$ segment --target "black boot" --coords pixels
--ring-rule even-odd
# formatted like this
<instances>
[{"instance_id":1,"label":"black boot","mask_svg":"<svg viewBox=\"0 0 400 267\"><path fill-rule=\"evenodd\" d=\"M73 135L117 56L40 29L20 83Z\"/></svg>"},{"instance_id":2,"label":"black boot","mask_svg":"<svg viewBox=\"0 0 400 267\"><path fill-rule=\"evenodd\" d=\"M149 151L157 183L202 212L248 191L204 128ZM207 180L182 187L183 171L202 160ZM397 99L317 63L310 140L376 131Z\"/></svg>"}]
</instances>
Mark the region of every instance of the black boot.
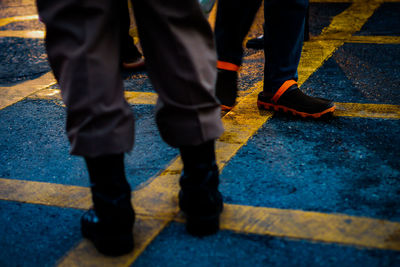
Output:
<instances>
[{"instance_id":1,"label":"black boot","mask_svg":"<svg viewBox=\"0 0 400 267\"><path fill-rule=\"evenodd\" d=\"M125 176L123 154L118 155L110 155L93 158L85 158L89 173L91 182L91 188L94 207L84 214L81 219L81 230L83 237L87 238L92 241L98 251L106 255L115 256L123 255L132 251L134 243L132 233L135 216L131 203L131 190Z\"/></svg>"},{"instance_id":2,"label":"black boot","mask_svg":"<svg viewBox=\"0 0 400 267\"><path fill-rule=\"evenodd\" d=\"M223 201L221 193L218 191L219 179L219 175L218 168L215 162L214 140L198 146L180 147L181 155L184 165L183 173L180 179L179 206L186 216L186 228L189 233L196 236L203 236L215 233L219 230L219 218L223 208Z\"/></svg>"}]
</instances>

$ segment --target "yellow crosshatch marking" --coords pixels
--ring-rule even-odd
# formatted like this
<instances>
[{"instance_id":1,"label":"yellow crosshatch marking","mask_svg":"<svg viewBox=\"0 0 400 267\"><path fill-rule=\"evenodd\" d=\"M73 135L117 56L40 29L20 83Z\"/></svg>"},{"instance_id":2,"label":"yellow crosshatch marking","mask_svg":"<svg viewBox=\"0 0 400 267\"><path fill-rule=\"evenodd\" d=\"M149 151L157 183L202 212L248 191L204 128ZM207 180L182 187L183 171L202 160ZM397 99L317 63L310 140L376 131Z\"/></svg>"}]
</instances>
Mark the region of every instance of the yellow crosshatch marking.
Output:
<instances>
[{"instance_id":1,"label":"yellow crosshatch marking","mask_svg":"<svg viewBox=\"0 0 400 267\"><path fill-rule=\"evenodd\" d=\"M43 31L28 31L30 30L22 31L14 31L9 30L5 31L0 31L0 37L9 37L28 38L43 39L45 36L45 32Z\"/></svg>"},{"instance_id":2,"label":"yellow crosshatch marking","mask_svg":"<svg viewBox=\"0 0 400 267\"><path fill-rule=\"evenodd\" d=\"M36 79L24 82L13 86L7 87L0 87L0 110L6 107L14 104L19 101L20 101L28 96L37 92L40 90L44 89L56 84L56 80L51 72L50 72Z\"/></svg>"},{"instance_id":3,"label":"yellow crosshatch marking","mask_svg":"<svg viewBox=\"0 0 400 267\"><path fill-rule=\"evenodd\" d=\"M400 223L338 214L328 214L295 210L287 210L226 204L221 220L221 228L241 233L247 233L285 237L382 249L400 250ZM133 201L138 217L135 227L135 251L123 257L115 258L105 257L96 252L92 245L85 239L59 261L60 266L87 266L91 265L114 266L129 266L144 250L151 241L173 220L180 222L184 221L179 212L176 199L178 188L177 182L182 165L177 157L164 172L149 181L148 185L133 193ZM336 16L328 27L324 29L321 35L305 43L299 69L299 84L303 83L342 45L347 42L360 43L399 44L399 37L383 36L353 36L383 2L400 2L395 0L385 1L312 0L309 2L348 2L353 4L342 13ZM269 112L259 112L255 104L255 99L262 86L261 81L247 91L239 100L239 104L223 118L226 131L217 144L217 159L221 169L247 141L273 114ZM0 179L0 199L19 202L82 209L88 209L91 204L89 188L83 187L36 182L5 179ZM52 89L45 89L56 83L54 77L49 73L39 78L11 87L0 87L0 110L27 97L39 99L57 99L60 91ZM400 119L400 107L395 105L361 104L353 103L337 103L336 116ZM157 96L153 93L126 92L125 96L130 104L155 104ZM7 36L29 38L43 38L44 33L37 30L36 37L28 37L29 31L0 31L0 37ZM38 18L33 16L21 16L12 18L0 19L0 26L13 22ZM215 19L215 8L210 18Z\"/></svg>"},{"instance_id":4,"label":"yellow crosshatch marking","mask_svg":"<svg viewBox=\"0 0 400 267\"><path fill-rule=\"evenodd\" d=\"M6 25L11 23L23 21L30 20L38 20L38 15L28 15L26 16L17 16L5 18L1 18L0 21L0 27L2 27Z\"/></svg>"},{"instance_id":5,"label":"yellow crosshatch marking","mask_svg":"<svg viewBox=\"0 0 400 267\"><path fill-rule=\"evenodd\" d=\"M400 37L398 36L352 36L352 37L346 40L346 42L353 43L359 43L378 44L400 44Z\"/></svg>"}]
</instances>

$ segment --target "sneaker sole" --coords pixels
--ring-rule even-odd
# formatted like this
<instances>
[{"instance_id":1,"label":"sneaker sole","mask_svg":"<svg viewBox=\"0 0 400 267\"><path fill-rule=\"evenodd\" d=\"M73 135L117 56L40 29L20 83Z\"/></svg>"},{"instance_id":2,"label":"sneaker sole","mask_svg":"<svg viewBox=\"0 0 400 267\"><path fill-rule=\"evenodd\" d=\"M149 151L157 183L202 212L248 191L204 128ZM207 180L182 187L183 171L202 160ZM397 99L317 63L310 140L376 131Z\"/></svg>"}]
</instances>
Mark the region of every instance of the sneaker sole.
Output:
<instances>
[{"instance_id":1,"label":"sneaker sole","mask_svg":"<svg viewBox=\"0 0 400 267\"><path fill-rule=\"evenodd\" d=\"M233 109L233 107L224 105L220 105L221 109L221 111L229 111Z\"/></svg>"},{"instance_id":2,"label":"sneaker sole","mask_svg":"<svg viewBox=\"0 0 400 267\"><path fill-rule=\"evenodd\" d=\"M305 118L309 117L314 118L319 118L324 115L333 113L335 111L336 107L335 105L321 112L317 113L307 113L298 111L294 109L289 108L285 106L272 104L270 103L266 103L258 100L257 103L258 108L268 110L274 110L278 112L291 113L296 116L296 115Z\"/></svg>"}]
</instances>

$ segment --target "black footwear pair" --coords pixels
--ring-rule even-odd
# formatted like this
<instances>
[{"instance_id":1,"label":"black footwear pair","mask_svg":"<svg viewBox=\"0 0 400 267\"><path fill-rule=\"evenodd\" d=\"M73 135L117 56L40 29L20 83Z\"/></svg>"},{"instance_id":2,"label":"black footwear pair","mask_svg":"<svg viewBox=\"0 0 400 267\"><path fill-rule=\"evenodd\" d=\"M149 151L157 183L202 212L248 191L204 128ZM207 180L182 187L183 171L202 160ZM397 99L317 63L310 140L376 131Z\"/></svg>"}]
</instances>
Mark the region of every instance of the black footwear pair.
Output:
<instances>
[{"instance_id":1,"label":"black footwear pair","mask_svg":"<svg viewBox=\"0 0 400 267\"><path fill-rule=\"evenodd\" d=\"M275 93L261 92L258 96L257 107L268 110L274 110L278 112L283 112L303 117L319 118L325 115L332 115L336 107L333 102L333 101L317 97L309 96L301 92L298 87L297 82L293 80L288 80ZM235 104L238 90L237 85L238 75L237 71L231 71L222 69L218 69L218 76L216 86L216 95L221 104L221 109L225 111L231 110Z\"/></svg>"},{"instance_id":2,"label":"black footwear pair","mask_svg":"<svg viewBox=\"0 0 400 267\"><path fill-rule=\"evenodd\" d=\"M125 178L123 162L123 155L112 155L96 158L85 158L89 172L94 208L84 213L81 219L81 231L83 236L91 241L99 252L111 256L119 256L130 252L134 249L133 227L135 219L135 214L131 204L131 196L130 187ZM212 234L219 230L219 217L223 208L222 194L218 191L219 177L218 167L215 162L214 141L193 148L181 148L181 155L185 165L184 170L180 179L179 206L186 216L186 228L189 233L196 236L202 236Z\"/></svg>"}]
</instances>

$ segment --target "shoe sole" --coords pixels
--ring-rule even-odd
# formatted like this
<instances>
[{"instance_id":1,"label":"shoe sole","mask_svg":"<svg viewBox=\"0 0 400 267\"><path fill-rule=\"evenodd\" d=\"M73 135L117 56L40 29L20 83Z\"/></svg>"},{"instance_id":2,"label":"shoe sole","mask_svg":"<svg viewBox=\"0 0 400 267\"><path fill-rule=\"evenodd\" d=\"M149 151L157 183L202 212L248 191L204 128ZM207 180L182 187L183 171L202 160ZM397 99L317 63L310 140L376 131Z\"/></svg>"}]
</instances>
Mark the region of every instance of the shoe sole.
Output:
<instances>
[{"instance_id":1,"label":"shoe sole","mask_svg":"<svg viewBox=\"0 0 400 267\"><path fill-rule=\"evenodd\" d=\"M220 105L221 109L221 111L229 111L233 109L233 107L224 105Z\"/></svg>"},{"instance_id":2,"label":"shoe sole","mask_svg":"<svg viewBox=\"0 0 400 267\"><path fill-rule=\"evenodd\" d=\"M274 110L278 112L291 113L296 116L296 115L305 118L309 117L314 118L319 118L324 115L328 114L332 114L335 111L336 107L335 105L321 112L317 113L307 113L298 111L294 109L289 108L285 106L272 104L270 103L266 103L258 100L257 103L258 108L268 110Z\"/></svg>"},{"instance_id":3,"label":"shoe sole","mask_svg":"<svg viewBox=\"0 0 400 267\"><path fill-rule=\"evenodd\" d=\"M188 233L194 236L198 236L200 237L214 234L218 232L219 230L219 223L220 213L216 214L218 215L208 216L194 216L186 215L186 229Z\"/></svg>"},{"instance_id":4,"label":"shoe sole","mask_svg":"<svg viewBox=\"0 0 400 267\"><path fill-rule=\"evenodd\" d=\"M97 250L101 253L108 256L112 256L116 257L132 252L134 248L134 243L133 234L124 234L109 236L101 236L97 235L97 236L92 235L82 227L81 232L83 237L86 238L92 242Z\"/></svg>"}]
</instances>

